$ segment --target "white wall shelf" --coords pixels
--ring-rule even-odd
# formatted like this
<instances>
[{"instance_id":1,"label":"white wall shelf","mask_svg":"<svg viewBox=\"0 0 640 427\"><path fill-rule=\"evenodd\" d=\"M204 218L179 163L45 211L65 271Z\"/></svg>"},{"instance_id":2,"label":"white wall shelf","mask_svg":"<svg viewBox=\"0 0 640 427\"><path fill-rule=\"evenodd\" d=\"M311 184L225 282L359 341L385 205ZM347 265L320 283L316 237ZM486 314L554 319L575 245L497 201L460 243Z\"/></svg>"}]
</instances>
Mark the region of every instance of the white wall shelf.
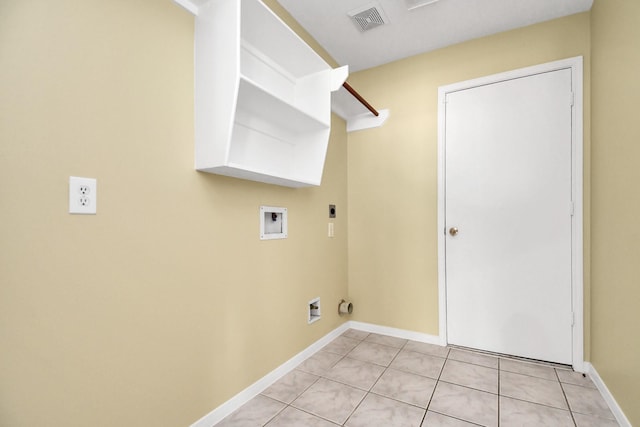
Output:
<instances>
[{"instance_id":1,"label":"white wall shelf","mask_svg":"<svg viewBox=\"0 0 640 427\"><path fill-rule=\"evenodd\" d=\"M347 67L333 69L260 0L175 0L196 15L195 24L195 135L196 143L195 164L197 170L240 178L293 187L320 186L329 137L331 122L331 92L337 90L347 77Z\"/></svg>"}]
</instances>

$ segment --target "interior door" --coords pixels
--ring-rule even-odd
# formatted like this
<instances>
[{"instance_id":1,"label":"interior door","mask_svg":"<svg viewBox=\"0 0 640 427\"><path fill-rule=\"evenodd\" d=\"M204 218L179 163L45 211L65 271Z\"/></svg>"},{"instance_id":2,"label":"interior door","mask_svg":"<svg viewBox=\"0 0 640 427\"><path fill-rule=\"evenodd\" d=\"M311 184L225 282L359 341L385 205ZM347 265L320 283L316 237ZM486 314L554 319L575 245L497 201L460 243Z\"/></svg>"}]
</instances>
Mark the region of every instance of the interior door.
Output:
<instances>
[{"instance_id":1,"label":"interior door","mask_svg":"<svg viewBox=\"0 0 640 427\"><path fill-rule=\"evenodd\" d=\"M452 344L530 358L568 364L572 362L571 224L572 218L571 183L571 70L565 69L496 83L450 93L446 95L445 182L447 340Z\"/></svg>"}]
</instances>

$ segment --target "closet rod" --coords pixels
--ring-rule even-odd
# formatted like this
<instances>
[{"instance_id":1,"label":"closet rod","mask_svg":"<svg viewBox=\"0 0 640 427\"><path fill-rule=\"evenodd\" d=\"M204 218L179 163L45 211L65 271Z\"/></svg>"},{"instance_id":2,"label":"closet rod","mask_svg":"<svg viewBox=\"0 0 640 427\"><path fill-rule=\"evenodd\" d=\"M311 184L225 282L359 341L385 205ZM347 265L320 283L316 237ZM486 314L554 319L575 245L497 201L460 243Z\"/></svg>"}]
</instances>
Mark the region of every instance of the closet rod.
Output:
<instances>
[{"instance_id":1,"label":"closet rod","mask_svg":"<svg viewBox=\"0 0 640 427\"><path fill-rule=\"evenodd\" d=\"M377 110L373 107L354 89L345 81L342 86L361 103L373 114L377 117L379 114Z\"/></svg>"}]
</instances>

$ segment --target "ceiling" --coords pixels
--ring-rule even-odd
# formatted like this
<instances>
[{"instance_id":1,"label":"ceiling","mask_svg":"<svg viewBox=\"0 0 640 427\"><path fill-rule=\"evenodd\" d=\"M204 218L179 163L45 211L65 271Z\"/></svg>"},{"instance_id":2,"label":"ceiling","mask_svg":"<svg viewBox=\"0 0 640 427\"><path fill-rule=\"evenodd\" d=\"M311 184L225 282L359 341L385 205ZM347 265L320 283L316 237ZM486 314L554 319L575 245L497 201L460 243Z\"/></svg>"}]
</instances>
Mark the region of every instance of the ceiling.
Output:
<instances>
[{"instance_id":1,"label":"ceiling","mask_svg":"<svg viewBox=\"0 0 640 427\"><path fill-rule=\"evenodd\" d=\"M327 51L341 65L349 65L350 72L366 69L421 53L480 37L589 10L594 0L435 0L354 0L277 0ZM349 16L349 12L367 10L374 6L380 12L382 20L386 16L388 22L361 32ZM374 23L379 19L370 11L365 13L363 27ZM409 8L425 1L432 4Z\"/></svg>"}]
</instances>

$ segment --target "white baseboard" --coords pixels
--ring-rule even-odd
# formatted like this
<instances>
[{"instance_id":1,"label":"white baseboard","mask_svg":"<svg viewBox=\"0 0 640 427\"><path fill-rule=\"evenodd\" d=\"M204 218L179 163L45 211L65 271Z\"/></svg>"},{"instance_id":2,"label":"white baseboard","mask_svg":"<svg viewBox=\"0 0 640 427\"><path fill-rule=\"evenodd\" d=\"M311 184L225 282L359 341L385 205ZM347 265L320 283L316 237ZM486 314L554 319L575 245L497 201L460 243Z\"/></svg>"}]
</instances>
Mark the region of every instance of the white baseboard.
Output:
<instances>
[{"instance_id":1,"label":"white baseboard","mask_svg":"<svg viewBox=\"0 0 640 427\"><path fill-rule=\"evenodd\" d=\"M375 333L437 345L446 345L443 338L438 336L362 322L348 321L332 331L242 391L191 425L191 427L209 427L216 424L256 396L305 360L350 328L371 333ZM621 427L633 427L594 367L588 362L584 362L584 368L602 395Z\"/></svg>"},{"instance_id":2,"label":"white baseboard","mask_svg":"<svg viewBox=\"0 0 640 427\"><path fill-rule=\"evenodd\" d=\"M349 328L349 322L346 322L323 337L263 377L191 425L191 427L211 427L226 417L259 394L279 379L288 373L305 360L314 354Z\"/></svg>"},{"instance_id":3,"label":"white baseboard","mask_svg":"<svg viewBox=\"0 0 640 427\"><path fill-rule=\"evenodd\" d=\"M593 365L589 362L585 362L586 371L589 376L590 377L605 400L620 426L623 427L632 427L630 422L603 381Z\"/></svg>"},{"instance_id":4,"label":"white baseboard","mask_svg":"<svg viewBox=\"0 0 640 427\"><path fill-rule=\"evenodd\" d=\"M440 337L406 330L353 321L348 321L326 335L239 393L191 425L191 427L208 427L213 426L259 394L279 379L288 373L305 360L310 357L334 339L350 328L367 332L392 336L437 345L443 345Z\"/></svg>"},{"instance_id":5,"label":"white baseboard","mask_svg":"<svg viewBox=\"0 0 640 427\"><path fill-rule=\"evenodd\" d=\"M425 343L443 346L446 345L441 338L442 337L395 328L360 322L350 321L348 327L358 330L401 338Z\"/></svg>"}]
</instances>

